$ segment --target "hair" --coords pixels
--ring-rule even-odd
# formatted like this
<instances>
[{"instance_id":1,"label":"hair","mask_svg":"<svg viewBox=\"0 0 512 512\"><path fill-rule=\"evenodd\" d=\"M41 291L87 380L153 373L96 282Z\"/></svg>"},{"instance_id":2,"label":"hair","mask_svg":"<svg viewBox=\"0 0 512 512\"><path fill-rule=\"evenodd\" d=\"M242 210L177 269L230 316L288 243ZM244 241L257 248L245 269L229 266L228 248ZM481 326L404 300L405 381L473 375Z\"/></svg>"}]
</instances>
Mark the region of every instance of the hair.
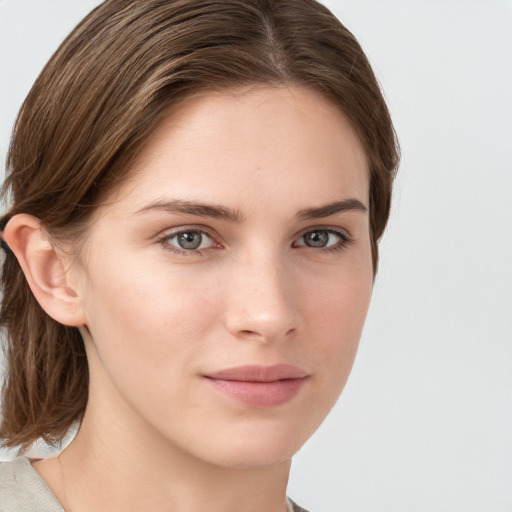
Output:
<instances>
[{"instance_id":1,"label":"hair","mask_svg":"<svg viewBox=\"0 0 512 512\"><path fill-rule=\"evenodd\" d=\"M290 84L306 86L331 99L348 118L366 153L370 170L369 210L374 273L378 262L378 243L389 217L392 184L399 158L397 140L386 104L369 63L356 39L329 10L314 0L107 0L91 12L68 36L44 68L24 102L16 122L7 159L8 175L2 191L10 200L9 216L25 212L38 218L53 240L79 241L101 200L129 175L131 163L160 120L178 102L199 92L257 85L277 86ZM39 437L50 443L58 443L73 424L82 420L88 399L88 369L83 342L77 328L59 324L45 313L34 298L14 254L6 250L2 275L3 299L0 318L6 332L6 372L3 388L3 412L0 433L4 446L27 448Z\"/></svg>"}]
</instances>

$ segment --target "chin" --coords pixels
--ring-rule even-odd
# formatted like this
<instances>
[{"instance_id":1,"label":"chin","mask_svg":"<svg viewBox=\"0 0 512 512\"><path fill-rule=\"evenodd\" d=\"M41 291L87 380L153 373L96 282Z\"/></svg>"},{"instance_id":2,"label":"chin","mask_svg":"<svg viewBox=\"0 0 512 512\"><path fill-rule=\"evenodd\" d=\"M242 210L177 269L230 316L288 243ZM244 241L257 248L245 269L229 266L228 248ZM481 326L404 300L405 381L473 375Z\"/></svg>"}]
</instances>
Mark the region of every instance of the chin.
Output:
<instances>
[{"instance_id":1,"label":"chin","mask_svg":"<svg viewBox=\"0 0 512 512\"><path fill-rule=\"evenodd\" d=\"M203 458L207 460L210 464L227 469L252 470L259 470L278 466L289 463L293 455L299 450L301 446L293 447L294 448L272 445L266 445L262 446L258 443L250 445L240 443L235 446L231 445L225 450L218 448L217 453L203 454Z\"/></svg>"},{"instance_id":2,"label":"chin","mask_svg":"<svg viewBox=\"0 0 512 512\"><path fill-rule=\"evenodd\" d=\"M268 422L254 421L239 425L235 428L218 431L218 435L211 431L195 443L191 449L197 457L217 466L236 469L260 469L272 467L288 463L312 434L318 425L313 428L311 425L307 426L300 422Z\"/></svg>"}]
</instances>

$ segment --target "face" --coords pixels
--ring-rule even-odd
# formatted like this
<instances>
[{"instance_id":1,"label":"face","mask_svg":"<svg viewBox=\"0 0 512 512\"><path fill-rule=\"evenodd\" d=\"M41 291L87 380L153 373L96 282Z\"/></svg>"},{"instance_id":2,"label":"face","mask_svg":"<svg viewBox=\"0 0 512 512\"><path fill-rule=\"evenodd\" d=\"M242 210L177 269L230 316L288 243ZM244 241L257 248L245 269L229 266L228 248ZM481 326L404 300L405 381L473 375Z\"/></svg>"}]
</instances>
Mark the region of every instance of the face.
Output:
<instances>
[{"instance_id":1,"label":"face","mask_svg":"<svg viewBox=\"0 0 512 512\"><path fill-rule=\"evenodd\" d=\"M125 428L157 438L196 458L224 466L249 467L275 464L289 459L321 423L337 399L351 369L369 303L373 279L368 218L369 173L365 155L348 121L332 103L304 87L251 88L231 93L208 93L181 104L162 122L140 154L130 179L100 208L88 234L87 247L78 278L90 338L87 344L91 373L91 407L105 399Z\"/></svg>"}]
</instances>

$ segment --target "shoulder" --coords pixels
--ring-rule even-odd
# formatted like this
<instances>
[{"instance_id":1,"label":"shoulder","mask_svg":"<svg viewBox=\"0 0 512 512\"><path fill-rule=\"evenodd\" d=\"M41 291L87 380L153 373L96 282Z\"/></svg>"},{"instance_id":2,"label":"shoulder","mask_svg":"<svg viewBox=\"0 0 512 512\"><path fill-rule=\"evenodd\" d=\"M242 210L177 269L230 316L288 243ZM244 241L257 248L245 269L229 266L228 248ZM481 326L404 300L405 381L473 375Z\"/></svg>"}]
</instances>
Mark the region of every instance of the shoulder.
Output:
<instances>
[{"instance_id":1,"label":"shoulder","mask_svg":"<svg viewBox=\"0 0 512 512\"><path fill-rule=\"evenodd\" d=\"M292 511L295 512L308 512L307 510L301 507L294 502L292 500L288 499L292 507Z\"/></svg>"},{"instance_id":2,"label":"shoulder","mask_svg":"<svg viewBox=\"0 0 512 512\"><path fill-rule=\"evenodd\" d=\"M14 460L7 462L0 462L0 512L63 512L62 508L51 491L46 485L32 466L31 462L25 457L19 457Z\"/></svg>"}]
</instances>

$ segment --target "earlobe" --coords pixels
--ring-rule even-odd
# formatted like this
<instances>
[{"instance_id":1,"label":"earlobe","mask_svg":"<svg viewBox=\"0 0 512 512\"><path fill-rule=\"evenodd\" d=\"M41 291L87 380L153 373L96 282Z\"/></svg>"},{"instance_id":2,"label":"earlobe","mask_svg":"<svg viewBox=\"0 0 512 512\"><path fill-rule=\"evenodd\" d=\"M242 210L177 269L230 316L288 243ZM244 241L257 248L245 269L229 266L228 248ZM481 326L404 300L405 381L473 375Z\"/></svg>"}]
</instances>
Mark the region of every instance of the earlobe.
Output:
<instances>
[{"instance_id":1,"label":"earlobe","mask_svg":"<svg viewBox=\"0 0 512 512\"><path fill-rule=\"evenodd\" d=\"M27 214L19 214L12 217L7 224L3 233L3 237L18 260L34 296L46 313L60 323L71 326L79 326L86 324L80 295L75 286L70 282L69 265L66 265L65 256L54 248L40 222L37 218Z\"/></svg>"}]
</instances>

